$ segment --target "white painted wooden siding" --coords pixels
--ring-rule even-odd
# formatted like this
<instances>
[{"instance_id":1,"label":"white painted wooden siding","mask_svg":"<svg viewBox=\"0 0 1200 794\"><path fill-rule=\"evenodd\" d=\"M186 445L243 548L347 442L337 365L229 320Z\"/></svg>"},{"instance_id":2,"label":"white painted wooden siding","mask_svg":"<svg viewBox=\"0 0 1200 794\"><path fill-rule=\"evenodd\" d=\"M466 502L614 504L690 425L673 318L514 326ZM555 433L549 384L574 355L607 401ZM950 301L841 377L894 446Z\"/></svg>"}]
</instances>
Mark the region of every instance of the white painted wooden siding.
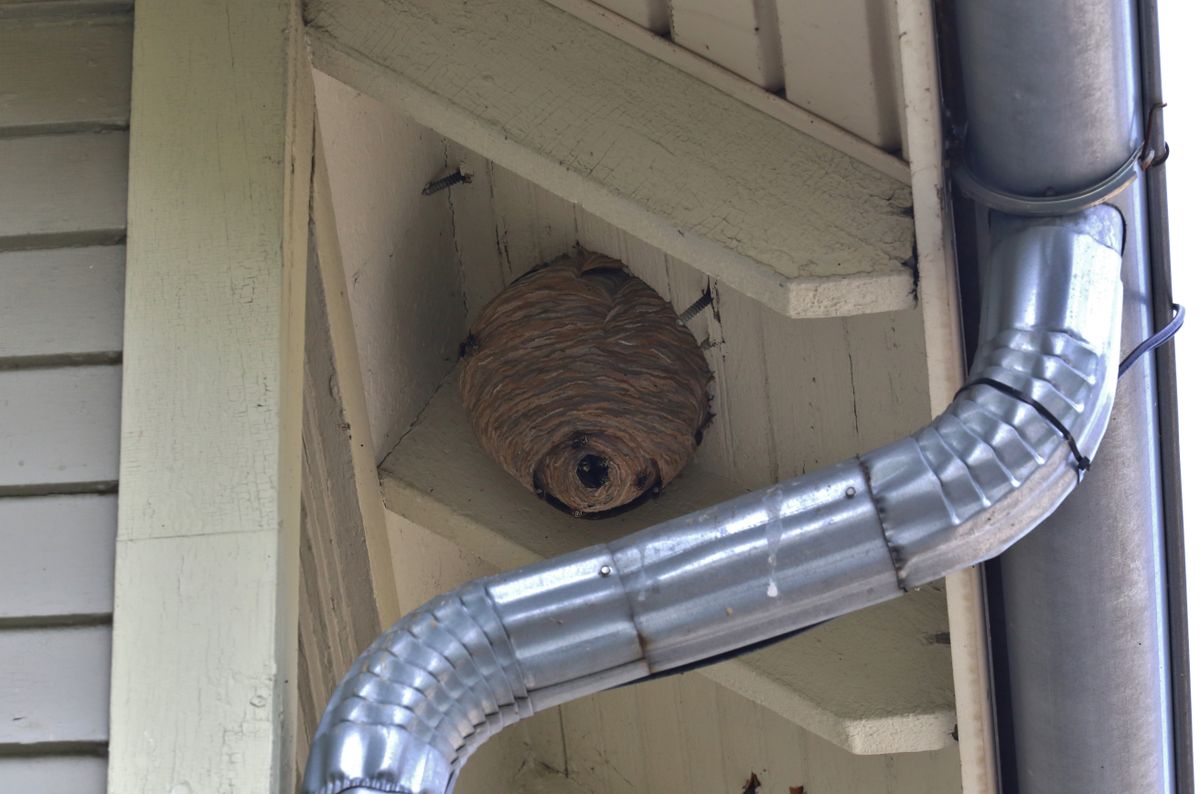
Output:
<instances>
[{"instance_id":1,"label":"white painted wooden siding","mask_svg":"<svg viewBox=\"0 0 1200 794\"><path fill-rule=\"evenodd\" d=\"M901 151L902 113L898 34L894 0L777 0L779 32L783 50L784 82L788 99L887 151Z\"/></svg>"},{"instance_id":2,"label":"white painted wooden siding","mask_svg":"<svg viewBox=\"0 0 1200 794\"><path fill-rule=\"evenodd\" d=\"M116 499L123 331L124 237L132 19L127 3L95 0L0 3L0 791L48 794L102 794L106 784Z\"/></svg>"},{"instance_id":3,"label":"white painted wooden siding","mask_svg":"<svg viewBox=\"0 0 1200 794\"><path fill-rule=\"evenodd\" d=\"M80 626L73 627L11 628L0 631L0 670L4 671L0 684L0 745L19 751L26 747L35 749L40 745L102 744L108 737L109 660L111 649L111 629L107 626Z\"/></svg>"},{"instance_id":4,"label":"white painted wooden siding","mask_svg":"<svg viewBox=\"0 0 1200 794\"><path fill-rule=\"evenodd\" d=\"M0 252L0 281L5 287L0 293L0 358L40 357L46 359L61 357L115 358L122 348L124 284L124 246L112 246Z\"/></svg>"},{"instance_id":5,"label":"white painted wooden siding","mask_svg":"<svg viewBox=\"0 0 1200 794\"><path fill-rule=\"evenodd\" d=\"M670 0L671 37L677 44L712 61L768 91L774 92L782 89L784 78L779 27L774 0Z\"/></svg>"},{"instance_id":6,"label":"white painted wooden siding","mask_svg":"<svg viewBox=\"0 0 1200 794\"><path fill-rule=\"evenodd\" d=\"M670 31L670 13L667 0L597 0L597 4L648 30L658 34L664 34Z\"/></svg>"},{"instance_id":7,"label":"white painted wooden siding","mask_svg":"<svg viewBox=\"0 0 1200 794\"><path fill-rule=\"evenodd\" d=\"M0 172L4 177L0 192L0 247L17 248L47 247L55 244L106 243L116 242L122 237L125 224L128 157L128 132L116 131L0 138Z\"/></svg>"},{"instance_id":8,"label":"white painted wooden siding","mask_svg":"<svg viewBox=\"0 0 1200 794\"><path fill-rule=\"evenodd\" d=\"M116 499L114 495L57 495L0 499L0 596L0 621L37 622L104 618L112 613L113 565L116 531Z\"/></svg>"},{"instance_id":9,"label":"white painted wooden siding","mask_svg":"<svg viewBox=\"0 0 1200 794\"><path fill-rule=\"evenodd\" d=\"M106 787L106 761L101 757L74 755L57 755L29 758L0 756L0 792L36 792L40 794L104 794Z\"/></svg>"},{"instance_id":10,"label":"white painted wooden siding","mask_svg":"<svg viewBox=\"0 0 1200 794\"><path fill-rule=\"evenodd\" d=\"M128 124L131 63L132 18L127 14L101 15L97 16L77 14L31 20L0 38L0 74L4 75L5 93L0 99L0 126L27 132L38 132L48 127L86 129L124 127Z\"/></svg>"},{"instance_id":11,"label":"white painted wooden siding","mask_svg":"<svg viewBox=\"0 0 1200 794\"><path fill-rule=\"evenodd\" d=\"M18 490L22 493L30 493L43 486L60 492L64 486L79 485L87 489L105 486L117 480L118 463L121 375L119 365L0 370L0 448L5 452L0 458L0 492Z\"/></svg>"},{"instance_id":12,"label":"white painted wooden siding","mask_svg":"<svg viewBox=\"0 0 1200 794\"><path fill-rule=\"evenodd\" d=\"M884 152L901 154L903 145L903 112L898 32L894 0L669 0L669 30L663 27L661 12L652 0L550 0L553 4L630 41L636 40L587 7L609 9L629 21L731 72L764 93L781 93L788 101ZM734 87L717 75L696 71L703 79L755 104L765 104L765 99L749 97L745 87ZM640 40L641 49L666 60L676 61L665 46ZM804 128L800 116L788 119L799 128Z\"/></svg>"}]
</instances>

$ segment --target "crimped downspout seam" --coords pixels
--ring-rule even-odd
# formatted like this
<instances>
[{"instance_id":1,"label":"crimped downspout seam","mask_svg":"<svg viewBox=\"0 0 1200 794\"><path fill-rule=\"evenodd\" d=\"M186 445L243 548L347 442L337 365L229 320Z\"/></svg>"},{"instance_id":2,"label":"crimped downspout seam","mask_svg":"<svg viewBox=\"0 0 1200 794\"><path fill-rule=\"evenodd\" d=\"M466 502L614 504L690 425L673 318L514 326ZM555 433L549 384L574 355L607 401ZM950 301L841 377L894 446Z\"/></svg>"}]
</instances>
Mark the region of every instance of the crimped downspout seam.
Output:
<instances>
[{"instance_id":1,"label":"crimped downspout seam","mask_svg":"<svg viewBox=\"0 0 1200 794\"><path fill-rule=\"evenodd\" d=\"M465 585L406 616L368 648L337 688L314 737L303 786L305 794L446 794L470 753L505 724L569 700L727 653L879 602L1003 551L1054 509L1080 480L1076 462L1061 432L1027 403L985 385L966 389L933 424L900 441L846 462L673 520L620 539ZM1000 223L991 261L979 352L971 375L1004 383L1048 408L1089 457L1097 448L1113 404L1119 331L1121 215L1109 207L1098 207L1068 218Z\"/></svg>"}]
</instances>

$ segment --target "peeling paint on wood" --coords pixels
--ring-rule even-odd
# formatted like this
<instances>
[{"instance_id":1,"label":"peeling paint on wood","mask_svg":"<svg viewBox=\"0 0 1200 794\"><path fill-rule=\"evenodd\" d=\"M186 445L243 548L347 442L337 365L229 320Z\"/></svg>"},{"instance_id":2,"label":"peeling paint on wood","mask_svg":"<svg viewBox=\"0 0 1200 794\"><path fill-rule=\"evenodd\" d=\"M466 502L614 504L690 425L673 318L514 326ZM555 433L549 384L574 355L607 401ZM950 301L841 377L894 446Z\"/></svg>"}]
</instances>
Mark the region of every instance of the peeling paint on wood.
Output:
<instances>
[{"instance_id":1,"label":"peeling paint on wood","mask_svg":"<svg viewBox=\"0 0 1200 794\"><path fill-rule=\"evenodd\" d=\"M126 290L125 368L114 628L109 789L115 792L288 792L294 788L303 328L312 132L312 87L300 35L299 4L290 0L220 0L201 4L140 0L135 11Z\"/></svg>"}]
</instances>

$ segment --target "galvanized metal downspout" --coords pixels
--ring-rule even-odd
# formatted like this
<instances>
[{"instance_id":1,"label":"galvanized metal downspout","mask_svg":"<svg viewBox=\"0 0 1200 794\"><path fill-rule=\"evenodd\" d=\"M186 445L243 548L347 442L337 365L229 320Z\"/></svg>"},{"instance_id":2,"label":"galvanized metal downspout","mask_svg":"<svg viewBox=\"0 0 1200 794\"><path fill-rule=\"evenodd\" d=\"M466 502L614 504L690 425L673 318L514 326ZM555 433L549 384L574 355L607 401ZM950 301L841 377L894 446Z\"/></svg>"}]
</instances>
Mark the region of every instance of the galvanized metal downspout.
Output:
<instances>
[{"instance_id":1,"label":"galvanized metal downspout","mask_svg":"<svg viewBox=\"0 0 1200 794\"><path fill-rule=\"evenodd\" d=\"M1116 791L1173 792L1162 515L1153 359L1148 356L1122 381L1108 438L1087 481L1044 525L988 567L997 668L1004 789L1024 794ZM973 0L955 5L970 167L979 181L1021 196L1065 195L1101 183L1141 148L1144 112L1139 97L1137 6L1128 0L1057 0ZM1114 200L1126 219L1124 275L1126 287L1122 332L1127 350L1149 334L1152 327L1145 190L1141 178Z\"/></svg>"},{"instance_id":2,"label":"galvanized metal downspout","mask_svg":"<svg viewBox=\"0 0 1200 794\"><path fill-rule=\"evenodd\" d=\"M302 790L311 794L390 792L437 794L450 791L466 757L492 734L522 717L584 695L689 665L879 602L1005 550L1058 506L1078 483L1107 426L1116 380L1122 221L1115 209L1100 206L1070 218L1009 222L995 244L980 345L969 386L933 424L908 438L837 466L664 523L622 539L476 582L434 600L397 623L367 650L336 689L314 739Z\"/></svg>"}]
</instances>

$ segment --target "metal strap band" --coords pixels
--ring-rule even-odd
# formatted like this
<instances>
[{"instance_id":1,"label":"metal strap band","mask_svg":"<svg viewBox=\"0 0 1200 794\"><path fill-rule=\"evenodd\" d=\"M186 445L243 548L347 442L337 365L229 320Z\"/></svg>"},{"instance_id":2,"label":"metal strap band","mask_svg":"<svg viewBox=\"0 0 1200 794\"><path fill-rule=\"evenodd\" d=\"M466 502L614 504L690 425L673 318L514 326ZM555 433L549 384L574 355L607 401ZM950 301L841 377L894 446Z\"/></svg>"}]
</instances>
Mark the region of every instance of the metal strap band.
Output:
<instances>
[{"instance_id":1,"label":"metal strap band","mask_svg":"<svg viewBox=\"0 0 1200 794\"><path fill-rule=\"evenodd\" d=\"M991 209L1014 215L1029 216L1057 216L1071 214L1108 201L1121 192L1133 182L1139 171L1144 147L1138 147L1118 170L1102 181L1093 186L1072 194L1040 197L1023 196L997 189L980 180L969 167L964 158L960 158L953 167L952 174L954 182L963 193L979 204Z\"/></svg>"}]
</instances>

